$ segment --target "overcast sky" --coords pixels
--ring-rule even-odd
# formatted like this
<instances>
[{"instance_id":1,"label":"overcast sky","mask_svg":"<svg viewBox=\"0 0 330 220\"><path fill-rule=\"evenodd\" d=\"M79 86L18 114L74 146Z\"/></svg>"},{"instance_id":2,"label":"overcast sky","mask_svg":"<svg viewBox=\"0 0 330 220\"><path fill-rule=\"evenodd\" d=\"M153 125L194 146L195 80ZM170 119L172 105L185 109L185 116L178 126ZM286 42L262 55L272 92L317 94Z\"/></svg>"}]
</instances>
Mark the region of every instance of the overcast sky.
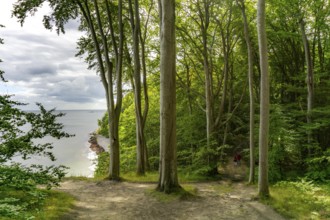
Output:
<instances>
[{"instance_id":1,"label":"overcast sky","mask_svg":"<svg viewBox=\"0 0 330 220\"><path fill-rule=\"evenodd\" d=\"M42 24L42 17L48 10L47 6L43 8L33 17L27 18L23 27L18 23L16 18L11 18L12 4L17 0L1 0L0 7L0 23L6 27L0 29L0 38L4 39L5 44L0 46L0 57L3 61L0 65L0 69L4 70L7 83L0 82L0 94L15 94L14 99L22 102L31 103L25 109L36 109L34 103L40 102L48 108L55 108L60 110L73 109L105 109L106 107L103 88L99 76L96 75L95 71L87 70L87 66L82 59L75 57L76 49L76 42L80 35L75 22L71 22L66 29L66 34L58 36L55 31L50 31L45 29Z\"/></svg>"}]
</instances>

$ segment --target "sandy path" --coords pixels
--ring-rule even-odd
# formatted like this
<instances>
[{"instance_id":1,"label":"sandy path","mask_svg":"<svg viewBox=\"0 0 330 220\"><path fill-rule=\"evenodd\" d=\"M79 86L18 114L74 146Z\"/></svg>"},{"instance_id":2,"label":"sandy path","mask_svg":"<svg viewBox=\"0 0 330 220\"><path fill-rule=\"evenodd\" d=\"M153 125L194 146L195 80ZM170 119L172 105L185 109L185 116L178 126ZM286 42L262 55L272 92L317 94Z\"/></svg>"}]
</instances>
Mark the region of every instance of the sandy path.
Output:
<instances>
[{"instance_id":1,"label":"sandy path","mask_svg":"<svg viewBox=\"0 0 330 220\"><path fill-rule=\"evenodd\" d=\"M253 200L252 198L256 190L254 188L245 186L240 183L233 184L231 192L227 193L216 190L222 184L228 184L224 182L198 183L189 184L198 189L198 198L185 201L181 201L177 200L169 202L161 202L149 195L146 191L155 188L155 184L150 184L130 183L126 182L118 183L106 181L99 182L75 181L70 180L63 183L59 190L67 192L75 196L77 199L76 205L70 214L61 219L111 220L109 219L122 220L150 220L155 219L174 220L197 219L201 220L212 219L242 219L255 220L259 219L280 220L284 219L270 208Z\"/></svg>"}]
</instances>

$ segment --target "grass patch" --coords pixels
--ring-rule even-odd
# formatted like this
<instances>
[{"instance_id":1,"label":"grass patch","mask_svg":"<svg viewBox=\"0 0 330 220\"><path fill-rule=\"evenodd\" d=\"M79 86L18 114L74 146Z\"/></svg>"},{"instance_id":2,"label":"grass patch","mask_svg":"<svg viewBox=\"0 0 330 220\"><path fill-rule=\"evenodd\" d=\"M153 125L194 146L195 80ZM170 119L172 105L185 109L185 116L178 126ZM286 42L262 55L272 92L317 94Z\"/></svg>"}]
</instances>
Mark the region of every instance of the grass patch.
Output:
<instances>
[{"instance_id":1,"label":"grass patch","mask_svg":"<svg viewBox=\"0 0 330 220\"><path fill-rule=\"evenodd\" d=\"M289 218L296 219L313 219L317 220L330 219L330 187L326 186L322 186L316 185L311 182L302 181L300 182L280 182L271 187L270 188L271 197L268 199L262 201L271 206L280 213L285 216Z\"/></svg>"},{"instance_id":2,"label":"grass patch","mask_svg":"<svg viewBox=\"0 0 330 220\"><path fill-rule=\"evenodd\" d=\"M163 193L165 192L160 192L154 189L150 189L146 191L146 194L156 199L161 202L167 203L175 201L180 201L185 200L196 199L197 197L197 188L187 184L184 184L180 186L183 188L178 189L175 191L169 194Z\"/></svg>"},{"instance_id":3,"label":"grass patch","mask_svg":"<svg viewBox=\"0 0 330 220\"><path fill-rule=\"evenodd\" d=\"M159 177L159 176L158 172L148 172L144 175L138 175L134 172L126 172L121 174L121 178L125 181L131 182L142 183L156 183L158 181Z\"/></svg>"},{"instance_id":4,"label":"grass patch","mask_svg":"<svg viewBox=\"0 0 330 220\"><path fill-rule=\"evenodd\" d=\"M28 192L19 190L7 189L1 188L0 191L0 209L0 220L4 220L15 219L19 220L22 219L33 219L44 220L61 219L61 216L65 215L73 206L75 199L71 196L65 193L57 191L49 190L41 190L43 189Z\"/></svg>"},{"instance_id":5,"label":"grass patch","mask_svg":"<svg viewBox=\"0 0 330 220\"><path fill-rule=\"evenodd\" d=\"M132 171L130 172L126 172L121 174L122 179L125 181L131 182L148 183L154 183L158 182L159 178L159 173L155 171L153 172L148 172L144 175L138 175L134 172ZM180 183L198 182L202 182L218 180L221 178L219 176L211 177L180 172L178 174L178 178Z\"/></svg>"},{"instance_id":6,"label":"grass patch","mask_svg":"<svg viewBox=\"0 0 330 220\"><path fill-rule=\"evenodd\" d=\"M41 207L41 211L33 212L32 213L36 218L37 219L46 219L44 220L51 219L60 219L60 217L66 214L73 206L75 200L72 196L62 192L56 191L48 191L48 196L45 201L43 206Z\"/></svg>"}]
</instances>

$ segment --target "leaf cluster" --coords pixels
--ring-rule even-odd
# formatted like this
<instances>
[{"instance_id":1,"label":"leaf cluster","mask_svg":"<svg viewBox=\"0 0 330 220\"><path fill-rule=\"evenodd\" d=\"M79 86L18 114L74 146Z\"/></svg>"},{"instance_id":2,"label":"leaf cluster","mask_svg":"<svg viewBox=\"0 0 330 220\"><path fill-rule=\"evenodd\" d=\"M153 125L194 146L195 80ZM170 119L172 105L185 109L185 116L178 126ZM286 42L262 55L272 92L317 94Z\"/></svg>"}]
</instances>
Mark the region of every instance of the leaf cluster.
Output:
<instances>
[{"instance_id":1,"label":"leaf cluster","mask_svg":"<svg viewBox=\"0 0 330 220\"><path fill-rule=\"evenodd\" d=\"M39 108L39 112L28 112L20 109L20 107L26 104L12 100L12 96L5 95L1 95L0 100L0 189L21 190L31 194L36 200L30 200L25 203L14 200L10 197L0 200L0 214L5 216L27 219L32 216L25 216L21 213L28 209L31 205L38 204L43 200L43 195L38 193L37 186L45 186L49 189L54 186L57 186L65 174L66 166L44 166L36 164L28 165L21 163L14 162L20 158L24 161L34 156L43 156L49 158L52 162L56 159L51 151L53 147L51 143L39 144L36 141L48 136L58 139L73 136L63 131L63 125L57 122L58 117L64 116L62 113L55 113L55 109L48 111L39 103L37 105Z\"/></svg>"}]
</instances>

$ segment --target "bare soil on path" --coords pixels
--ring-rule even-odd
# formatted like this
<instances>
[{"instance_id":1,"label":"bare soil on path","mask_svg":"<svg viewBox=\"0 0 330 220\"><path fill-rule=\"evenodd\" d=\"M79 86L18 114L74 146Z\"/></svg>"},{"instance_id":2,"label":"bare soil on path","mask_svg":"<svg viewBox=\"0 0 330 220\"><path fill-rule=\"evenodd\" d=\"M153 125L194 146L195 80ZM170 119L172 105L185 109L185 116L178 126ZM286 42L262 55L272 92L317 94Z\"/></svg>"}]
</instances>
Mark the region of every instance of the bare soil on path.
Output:
<instances>
[{"instance_id":1,"label":"bare soil on path","mask_svg":"<svg viewBox=\"0 0 330 220\"><path fill-rule=\"evenodd\" d=\"M238 182L234 183L227 181L221 181L202 183L190 183L186 185L196 188L197 196L193 198L189 198L185 200L160 201L151 195L150 191L156 188L156 184L121 182L102 181L98 182L71 180L67 180L61 184L60 190L72 194L77 200L75 206L70 213L61 219L112 220L177 220L195 219L202 220L217 220L221 219L250 220L281 220L285 219L269 207L262 204L255 200L256 189L252 186L247 186L243 183Z\"/></svg>"}]
</instances>

